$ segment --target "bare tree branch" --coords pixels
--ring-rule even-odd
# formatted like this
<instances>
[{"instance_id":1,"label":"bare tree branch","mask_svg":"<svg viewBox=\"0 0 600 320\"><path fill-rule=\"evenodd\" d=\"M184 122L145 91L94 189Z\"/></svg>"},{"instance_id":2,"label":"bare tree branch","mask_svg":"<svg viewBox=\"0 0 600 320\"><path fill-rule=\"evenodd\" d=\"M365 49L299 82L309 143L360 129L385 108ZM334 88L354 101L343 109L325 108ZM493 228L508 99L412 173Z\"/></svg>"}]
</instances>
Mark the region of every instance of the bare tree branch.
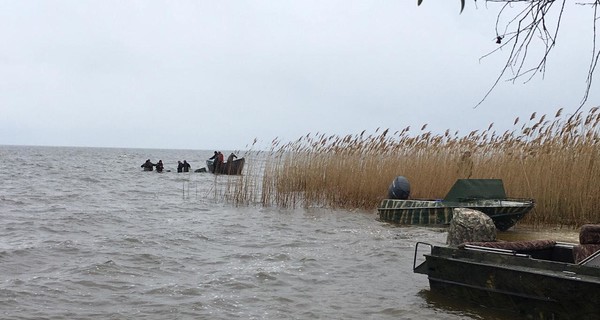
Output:
<instances>
[{"instance_id":1,"label":"bare tree branch","mask_svg":"<svg viewBox=\"0 0 600 320\"><path fill-rule=\"evenodd\" d=\"M600 52L597 48L597 23L599 19L598 16L598 7L600 4L600 0L596 0L594 4L593 27L593 40L592 57L588 71L586 82L586 88L583 99L574 114L577 114L587 100L589 96L589 94L593 80L593 73L597 66L598 62L600 58Z\"/></svg>"},{"instance_id":2,"label":"bare tree branch","mask_svg":"<svg viewBox=\"0 0 600 320\"><path fill-rule=\"evenodd\" d=\"M511 75L506 81L514 82L525 77L524 84L532 80L536 74L541 74L544 78L549 55L555 47L567 0L485 0L486 3L504 3L498 13L495 25L496 35L494 39L499 47L480 57L480 61L505 49L510 49L507 59L496 80L475 107L476 108L484 102L510 71ZM592 28L593 32L591 59L586 78L584 95L577 110L574 114L578 112L588 99L592 86L594 73L600 60L600 49L597 44L597 25L600 20L598 9L600 5L600 0L583 0L576 5L592 6L593 10ZM539 48L536 43L541 43L543 49L541 56L530 58L530 51ZM464 8L465 0L461 0L461 13ZM500 23L507 15L509 19L505 23ZM537 59L531 68L530 59ZM417 4L421 5L424 0L417 0ZM513 9L522 8L515 13Z\"/></svg>"},{"instance_id":3,"label":"bare tree branch","mask_svg":"<svg viewBox=\"0 0 600 320\"><path fill-rule=\"evenodd\" d=\"M525 83L531 80L537 73L541 73L543 78L545 73L548 57L555 45L566 2L566 0L559 1L561 4L556 21L549 26L546 19L552 8L557 2L552 0L486 0L486 2L503 2L504 4L499 13L496 22L496 38L500 47L481 57L480 60L485 58L511 45L511 50L504 66L493 84L483 97L477 104L475 108L483 103L504 77L509 70L513 76L507 80L514 82L518 79L527 76ZM527 64L530 46L536 40L541 41L544 47L543 54L534 67L524 69ZM527 3L525 7L510 19L503 27L504 31L502 34L499 30L502 16L510 13L508 9L512 8L514 2L518 2Z\"/></svg>"}]
</instances>

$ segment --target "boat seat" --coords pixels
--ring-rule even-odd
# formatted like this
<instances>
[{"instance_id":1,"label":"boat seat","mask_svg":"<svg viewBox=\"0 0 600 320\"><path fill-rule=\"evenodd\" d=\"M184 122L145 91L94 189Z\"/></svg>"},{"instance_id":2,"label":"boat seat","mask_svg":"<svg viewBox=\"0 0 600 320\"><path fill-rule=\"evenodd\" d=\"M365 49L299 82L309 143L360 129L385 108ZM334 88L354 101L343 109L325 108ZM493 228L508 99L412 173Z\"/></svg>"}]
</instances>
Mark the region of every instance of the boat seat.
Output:
<instances>
[{"instance_id":1,"label":"boat seat","mask_svg":"<svg viewBox=\"0 0 600 320\"><path fill-rule=\"evenodd\" d=\"M578 263L600 250L600 225L590 224L586 224L581 227L579 235L579 245L574 246L573 251L573 255L575 263Z\"/></svg>"},{"instance_id":2,"label":"boat seat","mask_svg":"<svg viewBox=\"0 0 600 320\"><path fill-rule=\"evenodd\" d=\"M600 250L600 244L585 244L581 245L581 244L573 247L573 256L575 263L578 263L584 260L599 250Z\"/></svg>"},{"instance_id":3,"label":"boat seat","mask_svg":"<svg viewBox=\"0 0 600 320\"><path fill-rule=\"evenodd\" d=\"M526 241L490 242L469 242L459 245L459 248L463 248L467 245L476 246L499 249L510 250L520 252L527 252L548 249L552 249L556 245L556 241L550 240L528 240Z\"/></svg>"},{"instance_id":4,"label":"boat seat","mask_svg":"<svg viewBox=\"0 0 600 320\"><path fill-rule=\"evenodd\" d=\"M580 244L600 244L600 225L590 224L586 224L581 227L579 235L579 240Z\"/></svg>"}]
</instances>

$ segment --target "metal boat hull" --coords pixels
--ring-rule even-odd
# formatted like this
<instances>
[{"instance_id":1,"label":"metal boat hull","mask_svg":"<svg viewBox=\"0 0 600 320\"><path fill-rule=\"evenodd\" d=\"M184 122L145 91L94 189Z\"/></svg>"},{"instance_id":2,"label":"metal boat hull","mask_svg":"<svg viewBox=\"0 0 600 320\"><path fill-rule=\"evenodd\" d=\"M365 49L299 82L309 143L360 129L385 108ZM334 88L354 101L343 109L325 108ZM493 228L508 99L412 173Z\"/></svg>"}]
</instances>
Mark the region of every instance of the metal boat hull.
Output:
<instances>
[{"instance_id":1,"label":"metal boat hull","mask_svg":"<svg viewBox=\"0 0 600 320\"><path fill-rule=\"evenodd\" d=\"M534 259L526 255L502 254L443 247L433 247L431 253L427 255L424 264L415 268L415 272L428 274L431 291L485 306L517 313L535 319L597 319L600 313L600 268L567 263Z\"/></svg>"},{"instance_id":2,"label":"metal boat hull","mask_svg":"<svg viewBox=\"0 0 600 320\"><path fill-rule=\"evenodd\" d=\"M534 206L533 200L478 200L467 202L450 202L430 200L406 200L384 199L378 209L379 217L381 221L410 225L448 225L453 218L453 208L468 208L480 211L491 217L498 230L504 231L507 230L513 226L529 212Z\"/></svg>"},{"instance_id":3,"label":"metal boat hull","mask_svg":"<svg viewBox=\"0 0 600 320\"><path fill-rule=\"evenodd\" d=\"M436 200L404 199L384 199L378 209L380 220L393 223L415 225L448 225L452 219L454 208L467 208L480 211L491 217L497 229L504 231L510 228L534 207L534 199L522 199L508 198L506 194L502 180L498 179L458 179L443 199Z\"/></svg>"},{"instance_id":4,"label":"metal boat hull","mask_svg":"<svg viewBox=\"0 0 600 320\"><path fill-rule=\"evenodd\" d=\"M214 160L206 160L207 167L209 172L218 174L237 175L241 175L245 162L245 158L242 157L229 162L225 162L215 171L214 164Z\"/></svg>"}]
</instances>

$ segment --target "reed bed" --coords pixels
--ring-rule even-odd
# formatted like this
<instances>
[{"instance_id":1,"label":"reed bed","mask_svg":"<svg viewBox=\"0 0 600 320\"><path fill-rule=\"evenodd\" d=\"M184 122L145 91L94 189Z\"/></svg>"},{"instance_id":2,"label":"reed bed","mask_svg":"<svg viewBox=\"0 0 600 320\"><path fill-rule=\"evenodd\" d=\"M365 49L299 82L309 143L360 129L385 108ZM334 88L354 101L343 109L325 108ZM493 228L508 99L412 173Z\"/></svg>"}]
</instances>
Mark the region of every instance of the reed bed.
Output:
<instances>
[{"instance_id":1,"label":"reed bed","mask_svg":"<svg viewBox=\"0 0 600 320\"><path fill-rule=\"evenodd\" d=\"M263 169L259 160L261 152L257 152L250 150L243 156L252 159L251 163L249 165L245 165L244 175L225 175L227 181L224 185L225 187L224 196L225 200L238 206L244 205L245 206L254 204L260 196L261 190L260 182L255 177L260 176L260 173ZM219 176L215 174L215 186L217 180Z\"/></svg>"},{"instance_id":2,"label":"reed bed","mask_svg":"<svg viewBox=\"0 0 600 320\"><path fill-rule=\"evenodd\" d=\"M522 221L527 224L577 227L585 223L600 223L600 167L597 160L600 152L600 113L597 106L585 113L581 112L568 117L563 116L560 108L551 120L547 115L539 117L534 113L525 122L515 118L514 129L498 134L491 123L485 130L475 130L464 137L447 129L442 135L427 131L427 125L422 126L418 134L412 136L410 127L392 133L389 129L377 130L370 135L364 131L359 134L342 136L319 133L306 135L293 142L283 143L275 139L261 167L263 181L252 181L251 177L241 178L232 191L236 201L249 203L248 199L259 197L260 205L286 208L318 206L332 208L374 210L386 195L389 185L396 176L405 176L411 182L411 198L443 198L457 178L498 178L503 180L509 196L518 198L527 197L536 199L536 208Z\"/></svg>"}]
</instances>

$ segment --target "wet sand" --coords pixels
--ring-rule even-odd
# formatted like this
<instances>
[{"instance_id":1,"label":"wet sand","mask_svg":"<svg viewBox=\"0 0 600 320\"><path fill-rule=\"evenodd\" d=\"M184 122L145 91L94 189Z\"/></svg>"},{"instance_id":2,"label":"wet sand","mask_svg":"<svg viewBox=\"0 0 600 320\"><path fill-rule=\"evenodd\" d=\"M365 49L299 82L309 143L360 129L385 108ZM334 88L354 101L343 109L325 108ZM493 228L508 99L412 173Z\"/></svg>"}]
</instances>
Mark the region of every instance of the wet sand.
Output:
<instances>
[{"instance_id":1,"label":"wet sand","mask_svg":"<svg viewBox=\"0 0 600 320\"><path fill-rule=\"evenodd\" d=\"M518 225L504 232L498 231L497 236L499 240L509 241L526 240L540 240L544 239L572 243L579 243L579 229L567 227L554 227L550 226L546 227L537 227L525 225Z\"/></svg>"}]
</instances>

